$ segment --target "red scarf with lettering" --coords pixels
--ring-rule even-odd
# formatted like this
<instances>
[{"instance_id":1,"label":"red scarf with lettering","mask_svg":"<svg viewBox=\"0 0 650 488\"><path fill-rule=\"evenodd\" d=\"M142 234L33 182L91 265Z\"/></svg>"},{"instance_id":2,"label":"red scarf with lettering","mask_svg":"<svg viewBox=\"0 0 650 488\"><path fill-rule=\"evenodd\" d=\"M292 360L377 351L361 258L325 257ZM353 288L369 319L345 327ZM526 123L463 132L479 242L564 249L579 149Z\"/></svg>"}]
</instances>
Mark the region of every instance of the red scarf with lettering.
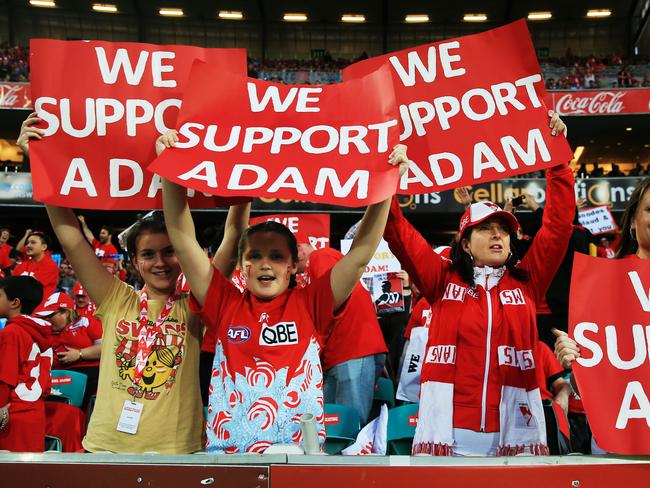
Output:
<instances>
[{"instance_id":1,"label":"red scarf with lettering","mask_svg":"<svg viewBox=\"0 0 650 488\"><path fill-rule=\"evenodd\" d=\"M521 315L502 313L502 322L497 340L497 354L511 358L510 365L502 364L498 365L502 387L500 409L500 441L496 455L514 455L525 452L540 455L548 454L543 408L535 373L535 351L537 336L534 309L518 312L533 315L524 320ZM466 305L464 301L445 300L437 302L432 309L432 315L443 313L446 319L438 322L439 326L431 328L422 370L419 415L413 446L412 454L452 455L454 451L453 418L454 385L456 378L456 350L463 309ZM489 276L477 277L477 287L467 289L469 293L478 293L478 299L467 295L464 300L479 300L487 306L486 284L491 298L490 307L495 308L499 306L499 285L504 277L509 281L513 281L504 268L493 269L487 267ZM516 281L522 289L526 284Z\"/></svg>"}]
</instances>

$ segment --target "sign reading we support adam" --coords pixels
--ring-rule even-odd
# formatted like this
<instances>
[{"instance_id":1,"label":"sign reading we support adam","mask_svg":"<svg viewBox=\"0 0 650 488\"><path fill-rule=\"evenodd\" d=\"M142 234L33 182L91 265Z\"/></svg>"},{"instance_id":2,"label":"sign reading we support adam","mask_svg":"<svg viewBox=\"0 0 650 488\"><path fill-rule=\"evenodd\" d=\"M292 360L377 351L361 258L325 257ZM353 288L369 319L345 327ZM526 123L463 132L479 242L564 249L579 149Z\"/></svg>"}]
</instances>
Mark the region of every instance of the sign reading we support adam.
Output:
<instances>
[{"instance_id":1,"label":"sign reading we support adam","mask_svg":"<svg viewBox=\"0 0 650 488\"><path fill-rule=\"evenodd\" d=\"M286 85L247 78L245 73L224 75L209 64L196 62L192 70L178 122L180 139L175 148L166 151L149 166L150 170L189 188L222 196L252 196L296 199L349 206L359 206L380 201L394 194L398 180L398 169L388 164L388 156L393 146L397 144L399 133L392 78L387 67L381 67L363 77L339 84L322 86ZM219 78L219 90L212 89L211 82Z\"/></svg>"},{"instance_id":2,"label":"sign reading we support adam","mask_svg":"<svg viewBox=\"0 0 650 488\"><path fill-rule=\"evenodd\" d=\"M564 137L552 137L548 125L548 109L544 105L545 88L525 20L482 33L408 49L355 63L343 70L343 80L350 80L362 76L384 64L391 66L402 125L401 142L407 145L411 166L400 182L400 193L421 194L484 181L489 181L568 162L573 156Z\"/></svg>"},{"instance_id":3,"label":"sign reading we support adam","mask_svg":"<svg viewBox=\"0 0 650 488\"><path fill-rule=\"evenodd\" d=\"M580 347L581 356L573 364L574 373L594 437L599 447L611 453L645 455L650 454L650 320L650 260L636 258L613 260L600 259L576 253L575 257L570 291L569 332Z\"/></svg>"},{"instance_id":4,"label":"sign reading we support adam","mask_svg":"<svg viewBox=\"0 0 650 488\"><path fill-rule=\"evenodd\" d=\"M185 46L162 46L146 44L91 41L62 41L38 39L30 42L32 90L35 109L44 122L38 126L45 130L45 138L30 144L31 166L34 184L34 198L42 202L71 207L106 209L144 209L161 207L161 179L144 169L156 157L154 144L157 136L175 125L187 77L195 59L207 60L216 70L246 72L246 54L244 49L208 49ZM213 199L199 195L191 199L193 205L214 206ZM216 83L214 79L210 89L215 89Z\"/></svg>"}]
</instances>

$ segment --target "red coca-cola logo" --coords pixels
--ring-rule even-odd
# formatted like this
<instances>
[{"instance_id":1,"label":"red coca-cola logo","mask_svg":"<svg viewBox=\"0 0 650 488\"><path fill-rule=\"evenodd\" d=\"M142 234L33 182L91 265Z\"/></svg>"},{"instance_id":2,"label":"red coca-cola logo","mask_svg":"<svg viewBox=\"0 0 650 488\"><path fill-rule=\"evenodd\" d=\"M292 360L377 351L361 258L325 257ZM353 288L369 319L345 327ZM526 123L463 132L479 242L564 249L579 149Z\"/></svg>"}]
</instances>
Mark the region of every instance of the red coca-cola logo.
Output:
<instances>
[{"instance_id":1,"label":"red coca-cola logo","mask_svg":"<svg viewBox=\"0 0 650 488\"><path fill-rule=\"evenodd\" d=\"M620 91L615 92L609 91L600 92L587 94L573 93L568 93L564 95L557 100L556 109L560 114L617 114L623 112L624 108L623 99L627 93Z\"/></svg>"}]
</instances>

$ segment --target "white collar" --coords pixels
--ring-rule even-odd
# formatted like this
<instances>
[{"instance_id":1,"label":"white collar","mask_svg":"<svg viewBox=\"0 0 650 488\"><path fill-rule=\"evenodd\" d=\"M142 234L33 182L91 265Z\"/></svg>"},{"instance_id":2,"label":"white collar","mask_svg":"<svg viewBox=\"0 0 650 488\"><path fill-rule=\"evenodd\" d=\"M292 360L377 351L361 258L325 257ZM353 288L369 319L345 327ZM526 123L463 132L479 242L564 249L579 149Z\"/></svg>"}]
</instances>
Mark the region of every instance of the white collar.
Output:
<instances>
[{"instance_id":1,"label":"white collar","mask_svg":"<svg viewBox=\"0 0 650 488\"><path fill-rule=\"evenodd\" d=\"M474 281L476 286L482 286L485 290L490 290L498 284L505 271L505 266L495 268L488 266L473 266L474 276Z\"/></svg>"}]
</instances>

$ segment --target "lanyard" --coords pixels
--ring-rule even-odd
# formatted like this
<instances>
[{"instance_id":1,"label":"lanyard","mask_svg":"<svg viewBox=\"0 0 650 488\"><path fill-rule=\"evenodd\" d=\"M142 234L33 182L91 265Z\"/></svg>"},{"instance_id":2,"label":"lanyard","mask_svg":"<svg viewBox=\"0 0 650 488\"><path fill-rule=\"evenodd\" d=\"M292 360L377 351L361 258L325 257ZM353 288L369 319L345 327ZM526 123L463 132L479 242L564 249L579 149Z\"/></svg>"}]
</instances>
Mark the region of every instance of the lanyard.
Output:
<instances>
[{"instance_id":1,"label":"lanyard","mask_svg":"<svg viewBox=\"0 0 650 488\"><path fill-rule=\"evenodd\" d=\"M174 291L168 298L154 326L148 328L148 296L146 291L146 287L141 291L140 304L141 308L139 322L140 328L138 338L136 359L134 371L133 383L137 386L141 380L143 371L146 365L147 359L156 338L163 336L162 326L174 305L178 296L180 295L182 281L180 276Z\"/></svg>"}]
</instances>

